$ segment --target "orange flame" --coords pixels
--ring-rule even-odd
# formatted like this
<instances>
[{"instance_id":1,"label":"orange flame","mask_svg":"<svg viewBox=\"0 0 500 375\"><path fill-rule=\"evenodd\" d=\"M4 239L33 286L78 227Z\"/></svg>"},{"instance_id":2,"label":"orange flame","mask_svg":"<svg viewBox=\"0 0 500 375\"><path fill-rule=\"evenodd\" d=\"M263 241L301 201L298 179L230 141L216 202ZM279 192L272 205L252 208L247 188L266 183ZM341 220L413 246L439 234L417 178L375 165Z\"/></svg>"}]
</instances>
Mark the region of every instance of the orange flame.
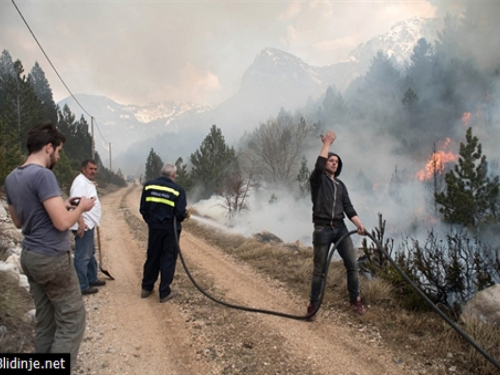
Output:
<instances>
[{"instance_id":1,"label":"orange flame","mask_svg":"<svg viewBox=\"0 0 500 375\"><path fill-rule=\"evenodd\" d=\"M459 158L451 151L439 150L432 154L430 158L426 164L425 168L420 171L416 173L416 178L422 181L431 179L436 174L442 174L444 171L446 163L454 162ZM446 138L442 148L445 149L448 147L451 141L450 138Z\"/></svg>"}]
</instances>

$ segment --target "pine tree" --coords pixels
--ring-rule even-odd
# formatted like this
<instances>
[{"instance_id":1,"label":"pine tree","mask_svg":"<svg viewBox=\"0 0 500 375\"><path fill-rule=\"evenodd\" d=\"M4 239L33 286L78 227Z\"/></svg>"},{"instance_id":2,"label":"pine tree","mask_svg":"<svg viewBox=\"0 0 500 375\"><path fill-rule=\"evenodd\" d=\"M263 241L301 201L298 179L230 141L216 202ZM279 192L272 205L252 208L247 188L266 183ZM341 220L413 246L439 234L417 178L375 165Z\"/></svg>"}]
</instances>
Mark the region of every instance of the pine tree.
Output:
<instances>
[{"instance_id":1,"label":"pine tree","mask_svg":"<svg viewBox=\"0 0 500 375\"><path fill-rule=\"evenodd\" d=\"M58 110L58 120L57 124L60 131L66 136L65 151L69 158L79 162L92 157L92 146L88 123L82 115L79 121L76 121L75 116L71 111L68 105L65 105L62 110Z\"/></svg>"},{"instance_id":2,"label":"pine tree","mask_svg":"<svg viewBox=\"0 0 500 375\"><path fill-rule=\"evenodd\" d=\"M393 65L390 59L380 50L372 60L371 64L363 79L363 82L353 101L349 101L353 112L361 119L369 118L371 122L374 122L385 127L393 121L391 114L399 109L394 104L399 101L402 90L402 85L400 73Z\"/></svg>"},{"instance_id":3,"label":"pine tree","mask_svg":"<svg viewBox=\"0 0 500 375\"><path fill-rule=\"evenodd\" d=\"M14 78L15 74L13 61L11 56L7 50L3 50L3 51L0 57L0 108L2 105L5 91L7 83L8 77Z\"/></svg>"},{"instance_id":4,"label":"pine tree","mask_svg":"<svg viewBox=\"0 0 500 375\"><path fill-rule=\"evenodd\" d=\"M58 117L57 112L57 107L53 99L53 94L47 79L44 72L36 61L32 69L28 76L28 78L32 85L35 93L41 101L44 108L44 116L47 118L45 119L50 121L56 125Z\"/></svg>"},{"instance_id":5,"label":"pine tree","mask_svg":"<svg viewBox=\"0 0 500 375\"><path fill-rule=\"evenodd\" d=\"M189 191L193 186L193 181L187 168L187 165L183 163L183 161L182 157L179 157L175 163L177 170L176 175L177 173L176 181L179 185L183 187L185 191Z\"/></svg>"},{"instance_id":6,"label":"pine tree","mask_svg":"<svg viewBox=\"0 0 500 375\"><path fill-rule=\"evenodd\" d=\"M69 159L65 151L66 149L63 145L63 149L60 151L59 156L60 156L59 160L54 168L54 173L62 190L67 194L69 194L69 190L74 179L79 173L80 164L75 160Z\"/></svg>"},{"instance_id":7,"label":"pine tree","mask_svg":"<svg viewBox=\"0 0 500 375\"><path fill-rule=\"evenodd\" d=\"M432 78L432 74L434 62L434 55L432 45L427 42L425 38L420 38L414 48L410 58L411 62L410 66L407 69L407 73L413 86L417 87L418 92L422 91Z\"/></svg>"},{"instance_id":8,"label":"pine tree","mask_svg":"<svg viewBox=\"0 0 500 375\"><path fill-rule=\"evenodd\" d=\"M16 167L22 163L24 158L21 149L21 145L17 141L18 136L16 132L10 131L12 132L7 132L4 125L0 117L0 187L4 183L6 176Z\"/></svg>"},{"instance_id":9,"label":"pine tree","mask_svg":"<svg viewBox=\"0 0 500 375\"><path fill-rule=\"evenodd\" d=\"M297 180L299 184L300 191L302 196L307 196L310 192L310 185L309 180L311 172L309 170L307 166L307 158L304 156L301 161L301 167L297 176Z\"/></svg>"},{"instance_id":10,"label":"pine tree","mask_svg":"<svg viewBox=\"0 0 500 375\"><path fill-rule=\"evenodd\" d=\"M476 227L496 217L496 205L500 190L499 177L489 178L487 165L486 156L482 155L482 147L477 137L472 135L472 128L469 127L466 132L466 144L461 143L460 146L458 165L455 165L454 169L445 174L445 178L446 188L444 192L436 193L435 196L436 203L441 206L438 211L443 214L445 222L460 224L469 227Z\"/></svg>"},{"instance_id":11,"label":"pine tree","mask_svg":"<svg viewBox=\"0 0 500 375\"><path fill-rule=\"evenodd\" d=\"M405 92L402 100L402 104L406 107L408 108L409 112L413 112L415 111L415 107L418 102L418 95L410 88L408 88Z\"/></svg>"},{"instance_id":12,"label":"pine tree","mask_svg":"<svg viewBox=\"0 0 500 375\"><path fill-rule=\"evenodd\" d=\"M340 93L336 92L335 87L329 86L325 94L325 97L322 102L321 121L328 128L335 127L339 124L344 124L344 122L348 120L349 108L346 101L345 101Z\"/></svg>"},{"instance_id":13,"label":"pine tree","mask_svg":"<svg viewBox=\"0 0 500 375\"><path fill-rule=\"evenodd\" d=\"M42 103L35 93L31 84L24 74L24 69L21 62L18 59L14 64L15 77L9 76L6 83L2 105L0 108L0 114L8 132L15 131L18 136L17 142L20 143L25 151L25 141L30 128L44 120L43 109Z\"/></svg>"},{"instance_id":14,"label":"pine tree","mask_svg":"<svg viewBox=\"0 0 500 375\"><path fill-rule=\"evenodd\" d=\"M202 187L202 197L207 198L216 193L220 193L225 183L225 179L232 169L237 160L234 148L227 146L221 131L216 125L212 125L209 133L204 140L199 148L191 155L190 159L193 166L191 173L191 177Z\"/></svg>"},{"instance_id":15,"label":"pine tree","mask_svg":"<svg viewBox=\"0 0 500 375\"><path fill-rule=\"evenodd\" d=\"M435 42L435 46L436 54L442 59L449 61L460 57L460 52L462 52L459 47L462 42L461 41L459 32L460 28L460 21L458 16L454 16L447 14L444 19L444 28L437 33L438 38Z\"/></svg>"},{"instance_id":16,"label":"pine tree","mask_svg":"<svg viewBox=\"0 0 500 375\"><path fill-rule=\"evenodd\" d=\"M159 177L160 175L163 164L163 162L160 156L156 154L156 153L152 147L151 150L148 156L145 166L145 180L148 181Z\"/></svg>"}]
</instances>

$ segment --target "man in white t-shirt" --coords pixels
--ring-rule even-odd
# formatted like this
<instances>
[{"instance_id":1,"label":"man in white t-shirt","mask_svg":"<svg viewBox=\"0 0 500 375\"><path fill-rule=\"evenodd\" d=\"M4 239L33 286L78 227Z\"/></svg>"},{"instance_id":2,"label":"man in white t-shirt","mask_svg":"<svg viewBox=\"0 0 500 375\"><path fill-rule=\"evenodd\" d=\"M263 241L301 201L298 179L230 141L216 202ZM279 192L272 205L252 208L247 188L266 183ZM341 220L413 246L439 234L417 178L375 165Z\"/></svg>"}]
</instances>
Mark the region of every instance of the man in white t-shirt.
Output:
<instances>
[{"instance_id":1,"label":"man in white t-shirt","mask_svg":"<svg viewBox=\"0 0 500 375\"><path fill-rule=\"evenodd\" d=\"M97 286L103 286L106 282L97 278L98 267L95 255L95 250L94 237L95 227L99 225L101 214L101 207L97 192L96 185L94 180L97 172L97 164L95 160L87 159L82 162L81 168L81 172L74 180L70 189L70 197L80 197L95 198L95 203L92 209L82 214L77 223L70 228L75 236L75 249L74 264L78 277L82 294L86 295L98 292Z\"/></svg>"}]
</instances>

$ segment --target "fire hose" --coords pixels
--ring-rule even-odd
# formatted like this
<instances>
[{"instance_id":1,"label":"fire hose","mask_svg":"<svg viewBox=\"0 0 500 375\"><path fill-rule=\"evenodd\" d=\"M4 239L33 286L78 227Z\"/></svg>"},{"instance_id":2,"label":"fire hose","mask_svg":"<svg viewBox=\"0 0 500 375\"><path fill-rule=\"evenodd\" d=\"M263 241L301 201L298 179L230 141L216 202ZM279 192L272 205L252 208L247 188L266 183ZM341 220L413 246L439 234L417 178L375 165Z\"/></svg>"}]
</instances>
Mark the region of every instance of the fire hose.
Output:
<instances>
[{"instance_id":1,"label":"fire hose","mask_svg":"<svg viewBox=\"0 0 500 375\"><path fill-rule=\"evenodd\" d=\"M184 269L188 277L195 287L204 295L211 300L226 307L244 311L274 315L297 320L307 320L316 314L319 310L323 300L328 272L332 257L339 244L346 238L358 232L355 230L351 231L342 236L329 250L322 276L323 279L321 287L319 302L314 311L305 315L294 315L276 311L260 309L232 304L218 299L206 292L195 280L189 271L187 267L183 256L180 247L177 229L176 219L174 219L174 231L179 254ZM398 265L387 253L383 248L379 241L374 238L370 233L365 232L365 235L371 239L375 244L380 252L385 256L396 270L404 279L431 308L435 312L464 339L491 363L500 370L500 363L496 360L484 350L470 337L462 330L442 311L433 303L401 269Z\"/></svg>"}]
</instances>

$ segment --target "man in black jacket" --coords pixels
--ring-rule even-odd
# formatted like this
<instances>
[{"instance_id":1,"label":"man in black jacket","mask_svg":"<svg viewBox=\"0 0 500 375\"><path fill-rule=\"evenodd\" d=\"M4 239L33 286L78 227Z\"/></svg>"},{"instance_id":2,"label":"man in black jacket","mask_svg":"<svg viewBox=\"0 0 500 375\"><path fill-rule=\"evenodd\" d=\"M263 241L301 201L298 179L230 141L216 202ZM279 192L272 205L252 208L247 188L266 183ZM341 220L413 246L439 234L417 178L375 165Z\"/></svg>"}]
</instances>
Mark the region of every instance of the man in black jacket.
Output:
<instances>
[{"instance_id":1,"label":"man in black jacket","mask_svg":"<svg viewBox=\"0 0 500 375\"><path fill-rule=\"evenodd\" d=\"M170 287L174 276L178 251L178 241L181 231L181 222L187 217L186 204L186 196L183 188L174 182L176 175L176 165L167 163L162 166L161 176L145 183L143 190L140 205L140 212L143 218L148 225L149 231L147 257L144 265L141 297L146 299L153 291L154 285L160 275L159 297L161 303L168 302L174 295Z\"/></svg>"},{"instance_id":2,"label":"man in black jacket","mask_svg":"<svg viewBox=\"0 0 500 375\"><path fill-rule=\"evenodd\" d=\"M361 235L365 234L365 229L350 200L345 184L337 178L341 174L342 162L339 156L328 151L336 137L335 133L328 131L325 136L321 135L322 147L313 172L310 177L311 194L313 206L313 215L314 231L313 235L314 255L314 264L310 295L310 301L308 307L308 315L316 311L319 301L322 283L324 282L325 268L330 247L338 241L348 230L344 222L345 215L357 226L357 232ZM366 312L361 302L359 290L359 271L352 241L348 235L339 245L337 249L347 271L347 283L350 301L353 310L362 315ZM315 315L308 320L315 320Z\"/></svg>"}]
</instances>

